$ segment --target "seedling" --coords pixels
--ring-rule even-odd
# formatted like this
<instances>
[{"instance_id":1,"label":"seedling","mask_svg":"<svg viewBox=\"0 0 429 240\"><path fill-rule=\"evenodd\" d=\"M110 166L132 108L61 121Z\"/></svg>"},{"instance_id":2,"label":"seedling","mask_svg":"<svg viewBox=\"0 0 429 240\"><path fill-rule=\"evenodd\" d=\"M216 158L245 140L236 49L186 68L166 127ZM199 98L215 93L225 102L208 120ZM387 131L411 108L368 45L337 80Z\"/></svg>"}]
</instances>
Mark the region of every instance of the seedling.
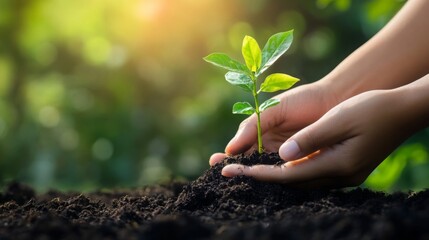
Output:
<instances>
[{"instance_id":1,"label":"seedling","mask_svg":"<svg viewBox=\"0 0 429 240\"><path fill-rule=\"evenodd\" d=\"M257 128L258 150L259 154L263 152L262 134L260 115L263 111L280 103L280 100L273 98L267 100L261 104L259 102L259 94L262 92L275 92L281 90L286 90L292 87L299 79L283 73L276 73L268 75L257 90L258 77L266 70L282 55L288 50L293 40L293 30L277 33L270 37L262 50L255 39L249 36L244 37L242 45L242 54L245 61L245 65L223 53L213 53L205 57L204 60L214 65L228 70L225 76L226 80L233 85L239 86L246 91L252 93L254 100L254 106L247 102L238 102L234 104L232 110L233 114L240 114L251 115L255 113L257 117Z\"/></svg>"}]
</instances>

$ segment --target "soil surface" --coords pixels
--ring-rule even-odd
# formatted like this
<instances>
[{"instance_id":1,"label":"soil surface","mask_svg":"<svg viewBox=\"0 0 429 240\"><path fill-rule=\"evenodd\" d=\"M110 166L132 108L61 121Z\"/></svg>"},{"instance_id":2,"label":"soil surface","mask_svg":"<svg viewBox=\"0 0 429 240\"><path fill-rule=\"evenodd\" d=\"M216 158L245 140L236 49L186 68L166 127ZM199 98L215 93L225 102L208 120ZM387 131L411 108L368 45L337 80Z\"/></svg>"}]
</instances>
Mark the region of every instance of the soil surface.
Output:
<instances>
[{"instance_id":1,"label":"soil surface","mask_svg":"<svg viewBox=\"0 0 429 240\"><path fill-rule=\"evenodd\" d=\"M226 163L238 162L249 165L261 163L276 164L279 160L278 154L264 154L262 159L257 153L247 158L238 157L230 158L206 171L199 179L188 183L174 183L124 191L103 191L84 194L52 191L37 196L32 189L17 183L9 184L0 195L0 239L174 239L429 239L429 190L414 193L403 193L387 194L359 188L351 190L323 190L313 191L292 189L284 185L259 182L246 177L225 178L219 173Z\"/></svg>"}]
</instances>

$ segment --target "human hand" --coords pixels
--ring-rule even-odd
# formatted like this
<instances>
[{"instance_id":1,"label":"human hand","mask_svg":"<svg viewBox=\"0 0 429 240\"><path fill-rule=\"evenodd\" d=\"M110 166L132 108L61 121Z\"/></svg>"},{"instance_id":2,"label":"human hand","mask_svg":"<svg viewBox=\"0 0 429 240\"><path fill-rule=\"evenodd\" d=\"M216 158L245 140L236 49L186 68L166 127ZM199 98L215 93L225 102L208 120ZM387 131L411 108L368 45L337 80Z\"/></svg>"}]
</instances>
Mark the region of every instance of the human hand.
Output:
<instances>
[{"instance_id":1,"label":"human hand","mask_svg":"<svg viewBox=\"0 0 429 240\"><path fill-rule=\"evenodd\" d=\"M322 118L293 135L280 147L279 154L286 163L279 166L262 165L246 166L235 164L228 165L223 168L222 175L229 177L240 175L244 175L252 177L258 180L284 183L298 187L336 187L353 186L361 184L376 166L382 161L405 139L413 132L407 114L407 107L403 107L401 92L393 90L378 90L364 93L351 98L338 105L326 113Z\"/></svg>"},{"instance_id":2,"label":"human hand","mask_svg":"<svg viewBox=\"0 0 429 240\"><path fill-rule=\"evenodd\" d=\"M318 82L298 87L283 93L274 97L281 100L280 104L273 108L268 109L261 114L261 121L262 135L264 146L264 150L270 152L277 152L279 148L284 142L287 139L299 130L314 122L336 104L334 95L328 92L330 89L326 83ZM235 155L241 153L250 153L257 148L257 126L256 115L252 115L241 123L239 128L234 138L227 145L224 153L216 153L211 156L209 163L213 165L223 160L228 155Z\"/></svg>"}]
</instances>

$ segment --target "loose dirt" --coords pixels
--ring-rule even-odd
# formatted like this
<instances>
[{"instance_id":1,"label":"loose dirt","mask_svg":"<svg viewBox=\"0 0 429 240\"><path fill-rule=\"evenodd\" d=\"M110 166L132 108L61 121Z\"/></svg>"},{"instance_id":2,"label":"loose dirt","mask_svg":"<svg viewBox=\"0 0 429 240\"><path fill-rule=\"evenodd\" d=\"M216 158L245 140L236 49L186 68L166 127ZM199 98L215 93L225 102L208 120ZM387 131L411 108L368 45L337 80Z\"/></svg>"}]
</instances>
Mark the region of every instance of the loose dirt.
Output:
<instances>
[{"instance_id":1,"label":"loose dirt","mask_svg":"<svg viewBox=\"0 0 429 240\"><path fill-rule=\"evenodd\" d=\"M165 185L150 186L139 189L115 191L102 191L84 194L52 191L38 195L29 187L16 183L9 184L0 195L0 239L175 239L429 239L429 191L388 194L357 188L350 190L298 190L279 184L259 182L247 177L224 178L220 173L224 164L237 162L248 165L261 164L276 164L280 160L277 154L252 155L248 157L240 156L229 158L206 171L202 176L192 182L186 183L173 182Z\"/></svg>"}]
</instances>

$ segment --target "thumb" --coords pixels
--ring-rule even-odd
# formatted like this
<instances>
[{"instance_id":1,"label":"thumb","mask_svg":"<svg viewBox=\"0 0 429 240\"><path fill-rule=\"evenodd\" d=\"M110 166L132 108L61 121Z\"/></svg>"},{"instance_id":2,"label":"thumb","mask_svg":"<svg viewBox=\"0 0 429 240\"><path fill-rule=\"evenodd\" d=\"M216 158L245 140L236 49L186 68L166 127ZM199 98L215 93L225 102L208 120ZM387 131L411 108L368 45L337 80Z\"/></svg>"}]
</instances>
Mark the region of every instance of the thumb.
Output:
<instances>
[{"instance_id":1,"label":"thumb","mask_svg":"<svg viewBox=\"0 0 429 240\"><path fill-rule=\"evenodd\" d=\"M225 153L229 155L234 155L248 151L252 147L257 144L257 117L255 113L249 117L243 121L242 121L236 134L230 141L226 146ZM276 108L272 108L268 109L261 113L261 129L264 134L269 129L275 124L278 119L279 110L280 106Z\"/></svg>"},{"instance_id":2,"label":"thumb","mask_svg":"<svg viewBox=\"0 0 429 240\"><path fill-rule=\"evenodd\" d=\"M246 151L254 145L254 144L257 140L257 124L256 122L257 120L255 115L252 115L240 123L239 129L237 131L235 135L230 141L227 145L225 149L225 153L229 155L234 155L245 152Z\"/></svg>"},{"instance_id":3,"label":"thumb","mask_svg":"<svg viewBox=\"0 0 429 240\"><path fill-rule=\"evenodd\" d=\"M282 159L286 161L295 160L309 155L323 148L328 147L341 142L349 138L349 128L350 124L347 124L346 118L338 111L332 111L334 112L329 112L317 121L296 133L280 146L279 150L279 154Z\"/></svg>"}]
</instances>

